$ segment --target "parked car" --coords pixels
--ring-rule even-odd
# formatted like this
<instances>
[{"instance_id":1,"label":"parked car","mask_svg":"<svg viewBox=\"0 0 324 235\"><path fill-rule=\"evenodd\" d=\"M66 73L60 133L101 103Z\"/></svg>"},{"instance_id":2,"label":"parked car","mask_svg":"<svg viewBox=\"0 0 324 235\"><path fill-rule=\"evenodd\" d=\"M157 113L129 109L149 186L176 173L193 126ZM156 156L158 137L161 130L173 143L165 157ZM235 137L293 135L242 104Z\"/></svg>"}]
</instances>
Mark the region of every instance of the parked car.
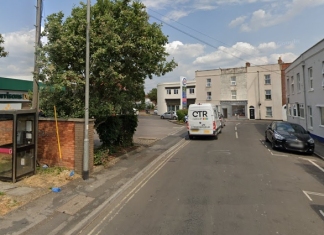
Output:
<instances>
[{"instance_id":1,"label":"parked car","mask_svg":"<svg viewBox=\"0 0 324 235\"><path fill-rule=\"evenodd\" d=\"M158 110L156 109L154 109L154 114L157 115L158 115Z\"/></svg>"},{"instance_id":2,"label":"parked car","mask_svg":"<svg viewBox=\"0 0 324 235\"><path fill-rule=\"evenodd\" d=\"M178 118L177 115L175 111L168 111L170 112L166 112L161 115L161 119L172 119L176 120Z\"/></svg>"},{"instance_id":3,"label":"parked car","mask_svg":"<svg viewBox=\"0 0 324 235\"><path fill-rule=\"evenodd\" d=\"M271 143L272 149L282 149L292 151L302 152L304 153L313 154L315 146L314 140L311 137L308 131L305 130L301 125L284 121L273 121L267 128L265 132L265 141Z\"/></svg>"}]
</instances>

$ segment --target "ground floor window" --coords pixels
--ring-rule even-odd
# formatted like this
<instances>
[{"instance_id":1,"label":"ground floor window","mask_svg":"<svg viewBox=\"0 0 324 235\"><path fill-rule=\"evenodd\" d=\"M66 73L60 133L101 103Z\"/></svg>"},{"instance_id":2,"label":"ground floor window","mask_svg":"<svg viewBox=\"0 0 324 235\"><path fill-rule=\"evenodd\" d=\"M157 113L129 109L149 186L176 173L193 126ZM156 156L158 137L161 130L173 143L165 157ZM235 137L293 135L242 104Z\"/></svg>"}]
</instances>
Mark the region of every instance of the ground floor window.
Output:
<instances>
[{"instance_id":1,"label":"ground floor window","mask_svg":"<svg viewBox=\"0 0 324 235\"><path fill-rule=\"evenodd\" d=\"M308 111L309 121L309 125L312 129L313 125L313 120L312 107L310 106L308 106Z\"/></svg>"},{"instance_id":2,"label":"ground floor window","mask_svg":"<svg viewBox=\"0 0 324 235\"><path fill-rule=\"evenodd\" d=\"M266 116L268 117L272 117L272 107L266 107Z\"/></svg>"},{"instance_id":3,"label":"ground floor window","mask_svg":"<svg viewBox=\"0 0 324 235\"><path fill-rule=\"evenodd\" d=\"M299 104L299 116L302 118L306 117L305 116L305 114L304 111L305 113L304 108L304 104Z\"/></svg>"},{"instance_id":4,"label":"ground floor window","mask_svg":"<svg viewBox=\"0 0 324 235\"><path fill-rule=\"evenodd\" d=\"M167 110L170 111L176 111L180 109L179 107L181 106L177 105L167 105Z\"/></svg>"},{"instance_id":5,"label":"ground floor window","mask_svg":"<svg viewBox=\"0 0 324 235\"><path fill-rule=\"evenodd\" d=\"M320 107L320 111L321 121L321 125L324 125L324 107Z\"/></svg>"},{"instance_id":6,"label":"ground floor window","mask_svg":"<svg viewBox=\"0 0 324 235\"><path fill-rule=\"evenodd\" d=\"M232 108L232 116L245 116L245 105L233 105Z\"/></svg>"}]
</instances>

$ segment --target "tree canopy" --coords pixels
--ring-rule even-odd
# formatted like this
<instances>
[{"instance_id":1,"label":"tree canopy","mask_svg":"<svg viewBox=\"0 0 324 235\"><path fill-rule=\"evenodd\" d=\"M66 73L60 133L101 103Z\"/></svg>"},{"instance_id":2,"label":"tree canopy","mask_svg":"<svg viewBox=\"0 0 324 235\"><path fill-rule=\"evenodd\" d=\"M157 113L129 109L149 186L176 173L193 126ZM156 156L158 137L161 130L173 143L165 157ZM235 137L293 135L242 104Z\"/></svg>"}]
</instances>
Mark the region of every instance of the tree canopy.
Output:
<instances>
[{"instance_id":1,"label":"tree canopy","mask_svg":"<svg viewBox=\"0 0 324 235\"><path fill-rule=\"evenodd\" d=\"M4 47L2 46L1 46L4 42L3 36L0 34L0 59L2 57L6 57L8 54L8 52L6 52Z\"/></svg>"},{"instance_id":2,"label":"tree canopy","mask_svg":"<svg viewBox=\"0 0 324 235\"><path fill-rule=\"evenodd\" d=\"M157 102L157 88L154 88L147 94L149 99L156 104Z\"/></svg>"},{"instance_id":3,"label":"tree canopy","mask_svg":"<svg viewBox=\"0 0 324 235\"><path fill-rule=\"evenodd\" d=\"M162 33L161 25L154 23L149 23L149 17L142 3L129 0L98 0L96 4L91 7L90 38L90 86L89 113L91 117L103 117L115 112L122 113L129 112L137 100L141 100L145 96L144 89L144 82L147 77L151 79L155 76L161 76L173 70L177 65L173 60L167 61L168 53L164 50L169 38ZM53 108L55 104L59 117L84 117L85 66L86 52L86 4L81 2L79 6L73 8L70 16L65 19L63 13L59 12L48 16L42 35L47 37L47 43L40 48L38 64L40 71L38 79L42 81L45 85L42 89L40 96L40 106L49 117L53 115Z\"/></svg>"}]
</instances>

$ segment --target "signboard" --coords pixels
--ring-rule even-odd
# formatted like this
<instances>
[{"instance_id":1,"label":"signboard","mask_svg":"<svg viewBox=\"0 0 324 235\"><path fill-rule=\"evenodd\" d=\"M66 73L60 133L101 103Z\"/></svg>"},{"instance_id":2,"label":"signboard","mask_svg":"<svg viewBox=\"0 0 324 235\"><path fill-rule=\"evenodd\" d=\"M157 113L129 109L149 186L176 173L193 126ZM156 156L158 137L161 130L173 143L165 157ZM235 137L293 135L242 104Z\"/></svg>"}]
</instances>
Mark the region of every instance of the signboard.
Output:
<instances>
[{"instance_id":1,"label":"signboard","mask_svg":"<svg viewBox=\"0 0 324 235\"><path fill-rule=\"evenodd\" d=\"M184 77L180 77L181 91L181 103L182 109L187 109L187 102L186 91L187 79Z\"/></svg>"}]
</instances>

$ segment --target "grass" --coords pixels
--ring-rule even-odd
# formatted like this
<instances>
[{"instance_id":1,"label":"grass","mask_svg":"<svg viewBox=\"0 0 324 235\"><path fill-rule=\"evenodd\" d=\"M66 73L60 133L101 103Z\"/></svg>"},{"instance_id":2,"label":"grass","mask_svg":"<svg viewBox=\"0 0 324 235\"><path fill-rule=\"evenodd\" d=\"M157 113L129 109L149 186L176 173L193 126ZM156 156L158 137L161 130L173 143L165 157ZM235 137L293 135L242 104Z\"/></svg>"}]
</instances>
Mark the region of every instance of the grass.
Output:
<instances>
[{"instance_id":1,"label":"grass","mask_svg":"<svg viewBox=\"0 0 324 235\"><path fill-rule=\"evenodd\" d=\"M37 167L36 170L36 174L45 175L58 175L62 172L68 169L64 167L51 167L45 168L41 167Z\"/></svg>"},{"instance_id":2,"label":"grass","mask_svg":"<svg viewBox=\"0 0 324 235\"><path fill-rule=\"evenodd\" d=\"M0 191L0 196L2 196L7 195L5 193Z\"/></svg>"}]
</instances>

